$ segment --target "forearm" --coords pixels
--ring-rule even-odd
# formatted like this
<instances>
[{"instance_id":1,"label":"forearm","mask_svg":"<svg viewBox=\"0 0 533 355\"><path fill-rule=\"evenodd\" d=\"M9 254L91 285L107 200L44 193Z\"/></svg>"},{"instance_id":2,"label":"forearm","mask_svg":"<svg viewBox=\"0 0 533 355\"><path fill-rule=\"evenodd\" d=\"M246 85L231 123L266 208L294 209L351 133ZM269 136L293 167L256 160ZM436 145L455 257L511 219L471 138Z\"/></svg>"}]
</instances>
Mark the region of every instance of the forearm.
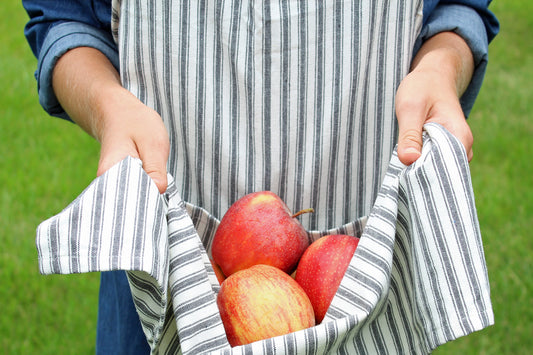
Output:
<instances>
[{"instance_id":1,"label":"forearm","mask_svg":"<svg viewBox=\"0 0 533 355\"><path fill-rule=\"evenodd\" d=\"M54 69L52 85L55 93L62 106L71 118L75 122L84 130L101 142L105 118L109 116L109 112L117 95L126 94L121 86L118 73L107 57L97 50L89 47L79 47L65 53L58 61Z\"/></svg>"},{"instance_id":2,"label":"forearm","mask_svg":"<svg viewBox=\"0 0 533 355\"><path fill-rule=\"evenodd\" d=\"M464 93L470 82L474 71L474 62L472 53L466 42L458 35L452 32L442 32L432 37L425 42L420 49L413 60L411 70L413 72L427 73L431 71L439 73L439 77L443 79L443 83L447 82L454 87L458 98Z\"/></svg>"}]
</instances>

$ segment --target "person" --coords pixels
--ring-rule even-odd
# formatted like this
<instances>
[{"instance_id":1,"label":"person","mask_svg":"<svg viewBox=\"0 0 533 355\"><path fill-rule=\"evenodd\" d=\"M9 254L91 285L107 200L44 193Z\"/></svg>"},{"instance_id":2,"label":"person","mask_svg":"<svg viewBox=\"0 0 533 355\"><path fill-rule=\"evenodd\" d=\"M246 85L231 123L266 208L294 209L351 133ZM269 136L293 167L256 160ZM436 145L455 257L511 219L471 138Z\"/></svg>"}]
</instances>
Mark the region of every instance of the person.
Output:
<instances>
[{"instance_id":1,"label":"person","mask_svg":"<svg viewBox=\"0 0 533 355\"><path fill-rule=\"evenodd\" d=\"M40 103L50 115L72 120L101 143L98 177L127 155L142 159L143 167L162 193L167 189L167 171L174 176L183 199L204 208L219 218L236 198L253 190L268 189L277 192L291 207L312 206L318 212L301 220L308 229L326 230L368 214L396 143L398 158L406 165L414 163L421 153L423 125L429 121L441 124L460 140L470 161L473 155L473 136L466 120L480 89L488 59L488 44L498 32L498 21L488 8L490 1L474 0L379 3L371 1L318 4L280 2L254 7L252 2L186 2L165 6L138 5L154 16L142 17L125 2L24 0L23 4L30 18L24 32L39 64L36 73ZM136 317L125 275L119 272L102 273L97 338L97 353L148 353L139 322L130 321Z\"/></svg>"}]
</instances>

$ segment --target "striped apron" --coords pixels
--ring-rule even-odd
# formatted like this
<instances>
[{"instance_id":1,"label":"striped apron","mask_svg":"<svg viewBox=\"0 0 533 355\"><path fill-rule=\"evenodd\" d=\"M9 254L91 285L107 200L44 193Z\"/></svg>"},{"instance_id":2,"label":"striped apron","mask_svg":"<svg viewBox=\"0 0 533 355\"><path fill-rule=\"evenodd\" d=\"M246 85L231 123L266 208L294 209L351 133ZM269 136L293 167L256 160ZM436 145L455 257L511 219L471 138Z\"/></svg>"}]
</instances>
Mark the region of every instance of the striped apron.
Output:
<instances>
[{"instance_id":1,"label":"striped apron","mask_svg":"<svg viewBox=\"0 0 533 355\"><path fill-rule=\"evenodd\" d=\"M36 237L42 274L127 269L132 295L153 354L195 354L211 352L225 354L426 353L441 344L494 323L487 274L466 156L460 142L437 124L426 124L422 157L408 168L400 163L394 149L397 131L394 113L394 92L408 71L413 47L422 22L422 1L341 0L328 2L227 0L137 1L113 1L114 34L118 44L123 85L162 116L170 136L169 189L161 196L136 159L126 158L92 183L69 207L39 226ZM316 212L301 219L313 240L331 232L361 236L358 248L323 322L309 329L235 348L229 347L215 301L219 287L209 261L211 241L218 222L231 203L248 192L274 190L293 211L312 206Z\"/></svg>"},{"instance_id":2,"label":"striped apron","mask_svg":"<svg viewBox=\"0 0 533 355\"><path fill-rule=\"evenodd\" d=\"M413 45L421 25L421 1L226 1L205 0L201 1L124 1L116 11L122 83L141 100L161 114L171 137L169 172L174 176L183 199L206 209L219 218L233 201L247 193L262 190L275 191L294 211L313 206L316 212L303 218L303 222L310 230L336 227L368 213L375 199L395 143L397 129L394 113L394 95L400 81L408 73Z\"/></svg>"}]
</instances>

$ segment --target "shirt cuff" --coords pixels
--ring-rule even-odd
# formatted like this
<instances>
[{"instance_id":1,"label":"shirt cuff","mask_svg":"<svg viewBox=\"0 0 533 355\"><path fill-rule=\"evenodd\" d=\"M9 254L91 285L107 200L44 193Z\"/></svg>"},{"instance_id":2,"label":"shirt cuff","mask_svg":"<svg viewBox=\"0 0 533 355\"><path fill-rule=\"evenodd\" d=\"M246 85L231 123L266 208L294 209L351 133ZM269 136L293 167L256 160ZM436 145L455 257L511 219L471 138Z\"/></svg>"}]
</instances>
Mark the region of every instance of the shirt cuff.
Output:
<instances>
[{"instance_id":1,"label":"shirt cuff","mask_svg":"<svg viewBox=\"0 0 533 355\"><path fill-rule=\"evenodd\" d=\"M119 65L118 53L116 46L111 34L86 24L78 22L63 22L51 28L47 34L41 50L35 75L38 85L39 102L47 113L53 116L71 120L61 106L54 92L52 85L52 76L55 65L61 56L69 50L79 47L92 47L102 52L111 62L117 69Z\"/></svg>"},{"instance_id":2,"label":"shirt cuff","mask_svg":"<svg viewBox=\"0 0 533 355\"><path fill-rule=\"evenodd\" d=\"M454 32L463 38L471 49L474 60L474 73L469 85L460 99L460 101L464 114L468 117L482 84L488 61L488 39L485 26L479 14L473 9L464 5L450 4L439 4L430 15L419 36L415 50L415 54L425 40L441 32L450 31Z\"/></svg>"}]
</instances>

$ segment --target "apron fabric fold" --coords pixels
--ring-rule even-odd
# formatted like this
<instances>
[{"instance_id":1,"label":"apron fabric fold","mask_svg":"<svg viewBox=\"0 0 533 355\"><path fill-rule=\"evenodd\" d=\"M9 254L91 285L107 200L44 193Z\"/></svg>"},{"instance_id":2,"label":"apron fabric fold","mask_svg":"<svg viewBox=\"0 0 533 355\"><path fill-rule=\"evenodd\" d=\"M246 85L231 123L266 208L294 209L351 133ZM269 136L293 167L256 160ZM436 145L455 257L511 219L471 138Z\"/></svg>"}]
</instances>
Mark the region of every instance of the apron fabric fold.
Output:
<instances>
[{"instance_id":1,"label":"apron fabric fold","mask_svg":"<svg viewBox=\"0 0 533 355\"><path fill-rule=\"evenodd\" d=\"M229 347L216 303L219 286L209 260L210 246L218 221L208 211L183 201L170 174L168 191L161 195L142 167L140 160L128 157L97 178L65 210L38 225L36 241L41 274L69 274L126 269L135 305L153 354L219 354L318 354L335 353L366 354L425 353L446 342L491 325L494 321L490 298L490 290L467 159L460 142L438 124L425 124L423 155L410 167L403 166L394 152L370 214L335 229L309 231L312 239L338 232L361 237L359 245L323 322L312 328L234 348Z\"/></svg>"},{"instance_id":2,"label":"apron fabric fold","mask_svg":"<svg viewBox=\"0 0 533 355\"><path fill-rule=\"evenodd\" d=\"M422 24L422 1L341 0L333 2L226 0L179 0L143 1L113 0L113 30L120 57L120 73L123 86L161 115L170 136L169 188L161 195L136 158L126 158L93 182L71 205L39 226L36 237L42 274L126 270L133 299L153 354L329 354L424 354L441 344L494 323L487 272L467 160L461 144L438 124L426 124L422 156L408 168L400 163L394 150L397 128L394 112L394 95L401 80L409 71L414 44ZM325 234L344 233L362 238L323 322L316 327L234 348L229 346L215 301L219 286L209 260L211 242L222 214L231 203L248 192L270 190L279 195L293 211L312 206L316 212L300 218L313 240Z\"/></svg>"}]
</instances>

